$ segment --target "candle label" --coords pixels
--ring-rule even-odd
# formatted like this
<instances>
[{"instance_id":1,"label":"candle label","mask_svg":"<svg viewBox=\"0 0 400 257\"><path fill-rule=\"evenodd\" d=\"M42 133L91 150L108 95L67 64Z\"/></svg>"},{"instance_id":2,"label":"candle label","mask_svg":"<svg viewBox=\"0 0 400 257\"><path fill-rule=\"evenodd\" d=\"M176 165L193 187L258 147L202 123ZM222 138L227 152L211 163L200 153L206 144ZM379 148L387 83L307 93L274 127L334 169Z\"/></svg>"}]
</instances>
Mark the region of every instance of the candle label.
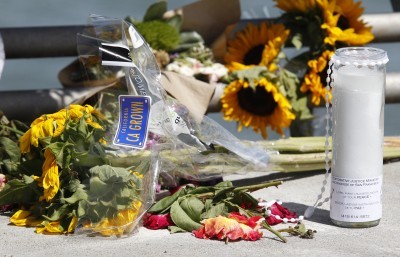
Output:
<instances>
[{"instance_id":1,"label":"candle label","mask_svg":"<svg viewBox=\"0 0 400 257\"><path fill-rule=\"evenodd\" d=\"M352 179L332 176L331 187L332 190L331 195L331 206L330 217L335 220L347 222L366 222L380 219L382 215L382 204L381 200L382 188L382 176L372 178Z\"/></svg>"}]
</instances>

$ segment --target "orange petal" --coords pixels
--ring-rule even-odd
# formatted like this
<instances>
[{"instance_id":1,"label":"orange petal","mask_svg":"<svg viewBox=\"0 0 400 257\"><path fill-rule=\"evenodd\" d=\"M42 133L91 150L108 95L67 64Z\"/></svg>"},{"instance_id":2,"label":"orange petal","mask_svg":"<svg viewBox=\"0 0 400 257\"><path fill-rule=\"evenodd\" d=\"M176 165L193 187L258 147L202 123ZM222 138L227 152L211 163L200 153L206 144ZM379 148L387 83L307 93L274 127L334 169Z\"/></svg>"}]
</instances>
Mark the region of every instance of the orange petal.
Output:
<instances>
[{"instance_id":1,"label":"orange petal","mask_svg":"<svg viewBox=\"0 0 400 257\"><path fill-rule=\"evenodd\" d=\"M243 237L244 233L240 225L236 220L221 216L217 216L219 217L207 219L202 222L204 225L205 235L209 238L215 237L221 240L227 238L231 240L236 240Z\"/></svg>"}]
</instances>

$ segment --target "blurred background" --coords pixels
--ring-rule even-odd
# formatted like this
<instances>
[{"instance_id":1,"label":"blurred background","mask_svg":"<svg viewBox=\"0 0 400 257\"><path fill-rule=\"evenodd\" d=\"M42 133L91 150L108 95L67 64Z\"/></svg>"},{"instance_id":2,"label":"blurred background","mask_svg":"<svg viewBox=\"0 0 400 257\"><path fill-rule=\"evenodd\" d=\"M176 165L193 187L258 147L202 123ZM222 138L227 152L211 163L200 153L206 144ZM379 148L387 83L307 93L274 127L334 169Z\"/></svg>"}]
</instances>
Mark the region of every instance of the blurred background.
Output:
<instances>
[{"instance_id":1,"label":"blurred background","mask_svg":"<svg viewBox=\"0 0 400 257\"><path fill-rule=\"evenodd\" d=\"M48 26L77 25L86 25L89 14L97 14L117 18L124 18L128 16L141 20L148 6L156 1L150 0L87 0L83 1L73 0L66 1L60 0L13 0L13 1L0 1L0 28ZM0 81L0 94L5 91L16 90L27 90L63 88L57 77L58 72L73 61L76 57L59 57L57 58L13 59L6 59ZM242 19L263 18L277 17L279 13L272 0L241 0ZM385 136L400 135L400 121L399 116L400 104L385 104ZM250 129L244 129L240 134L236 130L236 123L223 121L221 112L207 114L239 138L250 140L262 140L261 136ZM387 43L383 44L370 44L370 46L381 48L387 51L390 60L387 66L387 72L400 72L400 62L399 49L400 43ZM365 14L378 13L389 13L393 12L391 1L387 0L363 0L362 5L365 9ZM168 0L168 9L175 9L196 1L192 0ZM323 120L316 120L316 126L321 127L321 132L325 125ZM276 133L269 132L269 139L281 138ZM289 136L289 132L285 132L285 136ZM322 109L316 112L326 112Z\"/></svg>"}]
</instances>

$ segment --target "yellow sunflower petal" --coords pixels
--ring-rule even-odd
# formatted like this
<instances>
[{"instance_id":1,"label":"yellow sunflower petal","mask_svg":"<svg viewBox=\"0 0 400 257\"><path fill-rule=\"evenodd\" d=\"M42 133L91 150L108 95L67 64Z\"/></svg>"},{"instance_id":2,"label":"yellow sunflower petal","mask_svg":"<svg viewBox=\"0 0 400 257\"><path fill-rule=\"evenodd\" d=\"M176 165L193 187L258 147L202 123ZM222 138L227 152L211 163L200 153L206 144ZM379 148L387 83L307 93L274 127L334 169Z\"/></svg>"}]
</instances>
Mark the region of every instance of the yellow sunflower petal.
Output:
<instances>
[{"instance_id":1,"label":"yellow sunflower petal","mask_svg":"<svg viewBox=\"0 0 400 257\"><path fill-rule=\"evenodd\" d=\"M60 184L58 171L58 167L54 154L48 149L46 149L44 153L45 160L42 167L42 179L43 177L42 185L44 189L44 196L47 202L51 201L57 193L59 189Z\"/></svg>"},{"instance_id":2,"label":"yellow sunflower petal","mask_svg":"<svg viewBox=\"0 0 400 257\"><path fill-rule=\"evenodd\" d=\"M39 234L62 234L64 231L63 227L61 226L60 221L54 221L50 222L44 222L42 225L42 226L36 228L35 232Z\"/></svg>"},{"instance_id":3,"label":"yellow sunflower petal","mask_svg":"<svg viewBox=\"0 0 400 257\"><path fill-rule=\"evenodd\" d=\"M30 214L33 214L29 211L25 210L19 210L11 217L10 218L10 222L17 226L26 226L33 227L37 226L42 223L42 221L37 219Z\"/></svg>"},{"instance_id":4,"label":"yellow sunflower petal","mask_svg":"<svg viewBox=\"0 0 400 257\"><path fill-rule=\"evenodd\" d=\"M21 153L28 153L30 151L31 139L31 129L28 130L28 131L24 133L24 134L20 139L20 149Z\"/></svg>"}]
</instances>

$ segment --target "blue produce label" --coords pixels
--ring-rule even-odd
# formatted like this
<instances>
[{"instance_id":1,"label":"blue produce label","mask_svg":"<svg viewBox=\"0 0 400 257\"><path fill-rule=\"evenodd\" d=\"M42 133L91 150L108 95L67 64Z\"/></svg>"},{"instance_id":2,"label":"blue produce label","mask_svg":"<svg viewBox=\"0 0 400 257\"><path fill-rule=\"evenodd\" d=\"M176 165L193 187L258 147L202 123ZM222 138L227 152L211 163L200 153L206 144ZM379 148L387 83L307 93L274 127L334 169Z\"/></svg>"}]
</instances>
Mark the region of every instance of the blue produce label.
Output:
<instances>
[{"instance_id":1,"label":"blue produce label","mask_svg":"<svg viewBox=\"0 0 400 257\"><path fill-rule=\"evenodd\" d=\"M151 98L147 96L119 95L119 105L120 109L119 114L119 122L117 131L113 143L117 145L141 149L145 147L146 142L147 138L149 118L150 112Z\"/></svg>"}]
</instances>

